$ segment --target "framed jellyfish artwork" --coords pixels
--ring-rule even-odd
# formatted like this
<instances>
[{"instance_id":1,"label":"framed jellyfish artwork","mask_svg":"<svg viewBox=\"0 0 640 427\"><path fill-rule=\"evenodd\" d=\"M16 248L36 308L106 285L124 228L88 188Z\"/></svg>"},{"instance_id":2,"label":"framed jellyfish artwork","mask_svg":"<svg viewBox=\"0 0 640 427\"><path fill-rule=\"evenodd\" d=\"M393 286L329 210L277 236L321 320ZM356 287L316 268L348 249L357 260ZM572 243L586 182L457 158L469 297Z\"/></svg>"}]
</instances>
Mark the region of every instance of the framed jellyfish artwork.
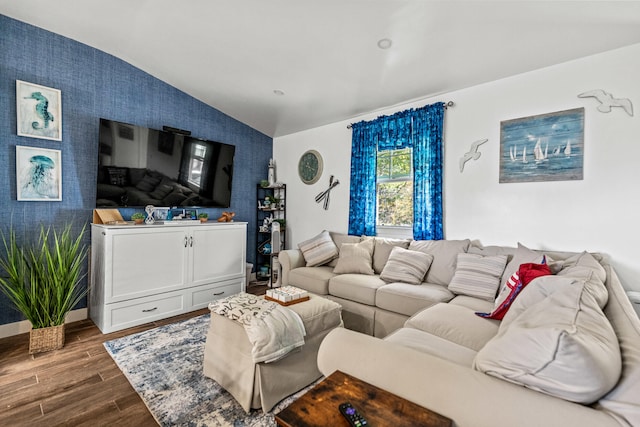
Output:
<instances>
[{"instance_id":1,"label":"framed jellyfish artwork","mask_svg":"<svg viewBox=\"0 0 640 427\"><path fill-rule=\"evenodd\" d=\"M16 175L17 201L62 201L62 178L61 151L57 150L22 146L16 146Z\"/></svg>"},{"instance_id":2,"label":"framed jellyfish artwork","mask_svg":"<svg viewBox=\"0 0 640 427\"><path fill-rule=\"evenodd\" d=\"M61 94L60 90L18 80L16 80L17 124L17 135L22 136L62 141L62 117Z\"/></svg>"}]
</instances>

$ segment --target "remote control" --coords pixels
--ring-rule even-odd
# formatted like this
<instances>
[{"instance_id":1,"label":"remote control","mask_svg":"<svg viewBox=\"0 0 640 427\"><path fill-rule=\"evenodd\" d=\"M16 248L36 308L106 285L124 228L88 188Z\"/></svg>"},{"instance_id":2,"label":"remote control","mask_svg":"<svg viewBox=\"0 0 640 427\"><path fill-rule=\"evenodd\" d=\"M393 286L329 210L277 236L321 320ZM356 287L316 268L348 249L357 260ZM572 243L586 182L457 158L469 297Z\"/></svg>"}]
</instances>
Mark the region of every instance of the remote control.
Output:
<instances>
[{"instance_id":1,"label":"remote control","mask_svg":"<svg viewBox=\"0 0 640 427\"><path fill-rule=\"evenodd\" d=\"M346 402L339 405L339 409L341 413L347 420L352 427L363 427L369 425L365 418L360 414L356 410L350 403Z\"/></svg>"}]
</instances>

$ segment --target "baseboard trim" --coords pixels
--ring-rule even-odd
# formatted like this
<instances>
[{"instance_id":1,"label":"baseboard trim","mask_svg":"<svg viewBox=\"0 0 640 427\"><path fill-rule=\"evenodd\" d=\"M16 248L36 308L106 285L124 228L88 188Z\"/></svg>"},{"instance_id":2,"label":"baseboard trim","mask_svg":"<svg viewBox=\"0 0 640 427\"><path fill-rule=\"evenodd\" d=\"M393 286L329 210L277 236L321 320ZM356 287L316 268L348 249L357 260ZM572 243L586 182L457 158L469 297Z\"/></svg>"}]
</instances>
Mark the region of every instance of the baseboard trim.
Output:
<instances>
[{"instance_id":1,"label":"baseboard trim","mask_svg":"<svg viewBox=\"0 0 640 427\"><path fill-rule=\"evenodd\" d=\"M0 325L0 339L29 332L31 329L31 323L27 320L23 320L25 321L16 322L8 324ZM86 307L81 309L73 310L69 312L66 318L65 323L69 323L86 319L88 318L88 311Z\"/></svg>"}]
</instances>

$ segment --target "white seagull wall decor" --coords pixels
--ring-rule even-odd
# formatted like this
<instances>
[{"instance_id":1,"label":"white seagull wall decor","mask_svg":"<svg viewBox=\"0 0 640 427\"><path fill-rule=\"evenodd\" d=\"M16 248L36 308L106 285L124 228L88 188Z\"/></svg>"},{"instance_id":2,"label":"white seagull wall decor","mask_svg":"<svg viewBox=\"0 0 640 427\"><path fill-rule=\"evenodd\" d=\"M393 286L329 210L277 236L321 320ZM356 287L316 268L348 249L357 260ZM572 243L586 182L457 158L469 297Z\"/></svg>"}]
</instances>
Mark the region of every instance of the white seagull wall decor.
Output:
<instances>
[{"instance_id":1,"label":"white seagull wall decor","mask_svg":"<svg viewBox=\"0 0 640 427\"><path fill-rule=\"evenodd\" d=\"M596 108L601 112L606 113L610 112L612 107L622 107L628 115L633 116L633 106L631 101L627 98L615 98L609 93L601 89L594 90L588 91L582 93L577 96L581 98L592 97L597 99L601 104Z\"/></svg>"},{"instance_id":2,"label":"white seagull wall decor","mask_svg":"<svg viewBox=\"0 0 640 427\"><path fill-rule=\"evenodd\" d=\"M489 139L482 139L484 140L479 140L472 143L469 151L464 154L460 159L460 172L462 173L464 169L465 163L472 159L475 160L479 159L482 153L478 151L478 147L482 144L486 143Z\"/></svg>"}]
</instances>

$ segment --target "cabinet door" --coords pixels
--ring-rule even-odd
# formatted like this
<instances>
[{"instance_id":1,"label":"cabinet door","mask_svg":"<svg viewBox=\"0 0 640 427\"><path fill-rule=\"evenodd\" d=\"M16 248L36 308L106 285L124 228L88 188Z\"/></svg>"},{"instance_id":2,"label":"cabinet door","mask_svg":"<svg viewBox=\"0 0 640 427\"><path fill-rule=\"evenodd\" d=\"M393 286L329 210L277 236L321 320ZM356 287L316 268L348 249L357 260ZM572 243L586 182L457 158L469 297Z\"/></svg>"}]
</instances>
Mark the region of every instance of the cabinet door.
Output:
<instances>
[{"instance_id":1,"label":"cabinet door","mask_svg":"<svg viewBox=\"0 0 640 427\"><path fill-rule=\"evenodd\" d=\"M187 278L186 265L189 251L187 247L188 237L184 228L176 229L163 229L155 228L147 232L114 232L111 239L107 239L107 262L111 261L111 267L106 269L111 278L106 280L112 284L105 289L111 289L111 294L106 296L106 303L110 303L169 291L183 288Z\"/></svg>"},{"instance_id":2,"label":"cabinet door","mask_svg":"<svg viewBox=\"0 0 640 427\"><path fill-rule=\"evenodd\" d=\"M246 226L232 226L227 225L218 227L212 226L191 227L192 242L190 242L192 251L190 260L192 275L190 279L192 285L198 285L235 278L240 276L244 278L245 273Z\"/></svg>"}]
</instances>

